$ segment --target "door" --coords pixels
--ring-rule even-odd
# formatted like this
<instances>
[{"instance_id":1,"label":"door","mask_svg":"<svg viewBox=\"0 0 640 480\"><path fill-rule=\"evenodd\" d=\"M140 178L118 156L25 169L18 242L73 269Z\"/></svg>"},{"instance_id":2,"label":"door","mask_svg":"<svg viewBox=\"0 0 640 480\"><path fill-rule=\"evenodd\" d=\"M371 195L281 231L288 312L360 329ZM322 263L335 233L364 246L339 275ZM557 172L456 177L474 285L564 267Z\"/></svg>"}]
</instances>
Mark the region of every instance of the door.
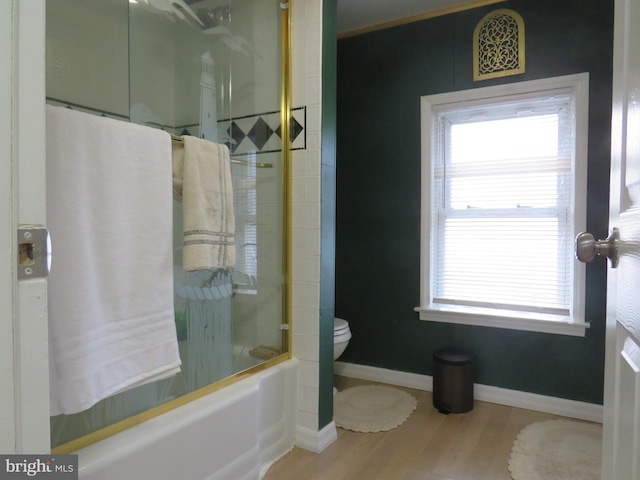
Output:
<instances>
[{"instance_id":1,"label":"door","mask_svg":"<svg viewBox=\"0 0 640 480\"><path fill-rule=\"evenodd\" d=\"M640 2L636 0L615 0L615 11L611 186L610 197L610 228L617 227L621 236L617 244L619 252L619 263L617 267L608 269L606 362L605 375L603 457L603 480L640 480L640 114Z\"/></svg>"},{"instance_id":2,"label":"door","mask_svg":"<svg viewBox=\"0 0 640 480\"><path fill-rule=\"evenodd\" d=\"M46 277L31 275L33 268L27 273L27 278L18 280L18 228L27 227L31 230L45 225L45 181L44 58L44 24L45 17L44 0L28 1L13 0L0 2L0 196L0 321L0 442L0 453L44 453L49 451L48 362L46 296ZM27 246L33 243L28 235L20 242Z\"/></svg>"}]
</instances>

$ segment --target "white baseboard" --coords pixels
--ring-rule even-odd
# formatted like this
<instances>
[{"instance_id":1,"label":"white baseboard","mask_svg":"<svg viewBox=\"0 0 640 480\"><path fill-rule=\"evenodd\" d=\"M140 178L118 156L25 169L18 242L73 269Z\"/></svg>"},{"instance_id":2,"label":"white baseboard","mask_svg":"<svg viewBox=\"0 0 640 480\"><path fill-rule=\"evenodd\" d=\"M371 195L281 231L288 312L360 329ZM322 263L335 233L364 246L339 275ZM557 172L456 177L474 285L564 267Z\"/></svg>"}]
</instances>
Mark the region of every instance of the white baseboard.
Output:
<instances>
[{"instance_id":1,"label":"white baseboard","mask_svg":"<svg viewBox=\"0 0 640 480\"><path fill-rule=\"evenodd\" d=\"M474 384L474 398L477 400L558 415L584 420L602 423L603 417L603 407L600 405L548 396L480 384ZM431 376L391 370L381 368L342 362L334 362L334 373L338 375L383 383L426 391L433 391L433 380Z\"/></svg>"},{"instance_id":2,"label":"white baseboard","mask_svg":"<svg viewBox=\"0 0 640 480\"><path fill-rule=\"evenodd\" d=\"M320 431L316 431L301 427L297 427L296 434L295 444L299 447L314 453L320 453L337 439L336 423L332 421Z\"/></svg>"}]
</instances>

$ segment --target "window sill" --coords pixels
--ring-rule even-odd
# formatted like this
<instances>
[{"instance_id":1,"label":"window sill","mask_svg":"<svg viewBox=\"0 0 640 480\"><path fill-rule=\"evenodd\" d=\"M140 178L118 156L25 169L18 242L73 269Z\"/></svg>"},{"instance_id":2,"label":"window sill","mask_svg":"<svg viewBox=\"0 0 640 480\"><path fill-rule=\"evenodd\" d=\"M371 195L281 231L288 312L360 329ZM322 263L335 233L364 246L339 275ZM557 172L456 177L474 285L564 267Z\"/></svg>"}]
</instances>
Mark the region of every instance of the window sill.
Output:
<instances>
[{"instance_id":1,"label":"window sill","mask_svg":"<svg viewBox=\"0 0 640 480\"><path fill-rule=\"evenodd\" d=\"M586 329L590 327L589 323L573 321L566 317L556 317L548 316L548 319L533 318L524 316L489 314L491 313L471 313L454 308L443 308L417 307L413 309L418 313L421 320L445 323L490 327L547 333L584 337Z\"/></svg>"}]
</instances>

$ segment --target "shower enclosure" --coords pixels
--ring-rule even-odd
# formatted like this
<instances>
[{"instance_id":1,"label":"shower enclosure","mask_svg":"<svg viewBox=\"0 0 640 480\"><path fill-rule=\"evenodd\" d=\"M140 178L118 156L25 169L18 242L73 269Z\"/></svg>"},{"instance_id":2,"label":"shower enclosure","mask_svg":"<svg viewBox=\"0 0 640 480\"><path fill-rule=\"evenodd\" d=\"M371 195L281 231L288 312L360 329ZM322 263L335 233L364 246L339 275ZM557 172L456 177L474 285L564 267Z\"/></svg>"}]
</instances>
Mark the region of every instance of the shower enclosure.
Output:
<instances>
[{"instance_id":1,"label":"shower enclosure","mask_svg":"<svg viewBox=\"0 0 640 480\"><path fill-rule=\"evenodd\" d=\"M183 370L173 378L145 385L106 399L81 413L51 417L52 447L59 452L72 451L105 437L108 431L120 431L175 406L181 405L251 372L289 358L287 268L287 169L288 147L297 148L304 142L304 110L290 111L286 96L283 50L288 30L283 23L280 2L269 0L47 0L47 103L163 129L175 136L174 148L181 148L178 136L190 135L227 145L231 154L236 232L236 261L235 268L186 272L182 267L182 205L174 198L174 299L176 328ZM291 132L285 142L283 132Z\"/></svg>"}]
</instances>

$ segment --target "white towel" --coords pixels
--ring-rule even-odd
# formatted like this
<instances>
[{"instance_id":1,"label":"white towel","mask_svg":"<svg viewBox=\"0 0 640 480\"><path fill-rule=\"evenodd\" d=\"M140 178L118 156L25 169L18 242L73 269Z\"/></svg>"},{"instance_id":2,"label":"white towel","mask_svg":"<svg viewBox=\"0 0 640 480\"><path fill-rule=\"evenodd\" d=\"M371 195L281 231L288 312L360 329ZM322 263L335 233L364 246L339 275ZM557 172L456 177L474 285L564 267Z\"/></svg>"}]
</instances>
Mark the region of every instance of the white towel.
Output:
<instances>
[{"instance_id":1,"label":"white towel","mask_svg":"<svg viewBox=\"0 0 640 480\"><path fill-rule=\"evenodd\" d=\"M163 131L58 107L47 106L47 218L53 246L52 267L48 285L51 415L76 413L87 409L102 399L143 384L175 375L181 369L174 318L172 275L172 201L170 136Z\"/></svg>"},{"instance_id":2,"label":"white towel","mask_svg":"<svg viewBox=\"0 0 640 480\"><path fill-rule=\"evenodd\" d=\"M174 148L173 166L174 186L174 196L183 200L183 219L184 235L183 266L186 271L205 269L230 268L235 266L235 221L233 203L233 192L229 151L226 146L190 136L183 136L184 149Z\"/></svg>"}]
</instances>

